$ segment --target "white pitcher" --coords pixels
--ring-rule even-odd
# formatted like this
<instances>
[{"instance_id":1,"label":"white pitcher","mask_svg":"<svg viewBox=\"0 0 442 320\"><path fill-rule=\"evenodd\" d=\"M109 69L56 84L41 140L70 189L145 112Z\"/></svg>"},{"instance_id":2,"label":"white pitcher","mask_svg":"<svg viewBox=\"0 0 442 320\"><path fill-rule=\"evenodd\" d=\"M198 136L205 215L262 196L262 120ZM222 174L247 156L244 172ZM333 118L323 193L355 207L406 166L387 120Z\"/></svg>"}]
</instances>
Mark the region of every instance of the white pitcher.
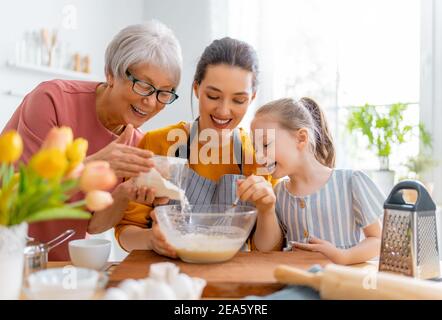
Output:
<instances>
[{"instance_id":1,"label":"white pitcher","mask_svg":"<svg viewBox=\"0 0 442 320\"><path fill-rule=\"evenodd\" d=\"M24 250L26 242L26 237L28 229L28 226L25 222L19 225L8 227L0 225L0 300L10 299L18 299L20 296L22 285L23 276Z\"/></svg>"}]
</instances>

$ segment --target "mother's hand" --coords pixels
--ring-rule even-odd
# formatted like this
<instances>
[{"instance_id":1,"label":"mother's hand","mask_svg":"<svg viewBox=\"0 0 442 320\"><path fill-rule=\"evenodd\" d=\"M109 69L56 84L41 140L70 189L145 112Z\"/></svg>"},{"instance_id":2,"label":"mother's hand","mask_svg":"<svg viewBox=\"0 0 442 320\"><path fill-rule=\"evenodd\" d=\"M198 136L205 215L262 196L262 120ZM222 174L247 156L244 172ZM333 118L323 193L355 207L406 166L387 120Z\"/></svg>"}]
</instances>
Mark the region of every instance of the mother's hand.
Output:
<instances>
[{"instance_id":1,"label":"mother's hand","mask_svg":"<svg viewBox=\"0 0 442 320\"><path fill-rule=\"evenodd\" d=\"M133 125L128 124L119 138L112 142L102 149L86 158L86 162L98 160L103 160L108 162L118 178L122 178L124 177L129 178L138 176L140 172L148 172L154 165L153 159L149 159L154 155L151 151L130 146L129 144L132 138L134 129Z\"/></svg>"},{"instance_id":2,"label":"mother's hand","mask_svg":"<svg viewBox=\"0 0 442 320\"><path fill-rule=\"evenodd\" d=\"M142 187L138 187L133 179L130 179L122 183L117 186L112 194L114 198L122 199L126 199L127 202L131 201L135 202L152 207L158 205L163 205L169 203L170 199L166 197L156 197L156 191L154 188Z\"/></svg>"},{"instance_id":3,"label":"mother's hand","mask_svg":"<svg viewBox=\"0 0 442 320\"><path fill-rule=\"evenodd\" d=\"M153 250L157 253L161 255L166 256L173 258L176 258L177 256L175 249L168 243L164 235L160 229L158 223L157 224L157 219L155 211L153 210L150 214L153 221L152 230L151 246Z\"/></svg>"}]
</instances>

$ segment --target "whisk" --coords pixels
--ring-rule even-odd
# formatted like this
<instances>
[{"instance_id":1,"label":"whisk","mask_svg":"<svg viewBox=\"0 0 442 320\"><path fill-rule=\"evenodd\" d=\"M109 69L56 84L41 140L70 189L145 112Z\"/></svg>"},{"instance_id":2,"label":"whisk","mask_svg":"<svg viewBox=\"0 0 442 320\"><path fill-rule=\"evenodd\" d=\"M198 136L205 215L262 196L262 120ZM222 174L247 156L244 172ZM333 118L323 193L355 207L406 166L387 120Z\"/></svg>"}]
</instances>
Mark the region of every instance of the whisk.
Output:
<instances>
[{"instance_id":1,"label":"whisk","mask_svg":"<svg viewBox=\"0 0 442 320\"><path fill-rule=\"evenodd\" d=\"M238 204L240 200L241 199L237 196L233 203L232 204L232 208L235 208Z\"/></svg>"},{"instance_id":2,"label":"whisk","mask_svg":"<svg viewBox=\"0 0 442 320\"><path fill-rule=\"evenodd\" d=\"M240 199L237 197L232 204L232 206L225 210L225 216L224 216L221 218L217 219L213 226L216 227L222 226L231 225L233 217L233 215L235 212Z\"/></svg>"}]
</instances>

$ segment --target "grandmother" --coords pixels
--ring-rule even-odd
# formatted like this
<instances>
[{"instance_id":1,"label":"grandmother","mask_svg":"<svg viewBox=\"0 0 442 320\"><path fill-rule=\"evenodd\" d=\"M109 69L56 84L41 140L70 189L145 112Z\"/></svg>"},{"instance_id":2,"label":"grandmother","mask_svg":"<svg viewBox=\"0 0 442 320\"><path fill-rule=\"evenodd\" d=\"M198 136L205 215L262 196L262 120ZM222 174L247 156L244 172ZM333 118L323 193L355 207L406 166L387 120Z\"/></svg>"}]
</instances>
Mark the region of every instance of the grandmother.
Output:
<instances>
[{"instance_id":1,"label":"grandmother","mask_svg":"<svg viewBox=\"0 0 442 320\"><path fill-rule=\"evenodd\" d=\"M105 83L68 80L54 80L41 83L26 96L2 132L14 129L23 137L25 147L21 161L27 162L40 147L50 129L55 126L67 126L72 128L75 137L88 139L89 145L86 161L99 160L106 160L119 178L136 176L153 166L150 151L136 148L142 134L138 128L179 97L175 92L180 80L182 64L181 49L178 41L171 30L158 21L150 21L146 23L128 26L119 32L108 45L105 55ZM135 188L130 183L125 182L119 184L113 191L114 204L106 210L94 212L90 221L76 220L66 220L42 222L29 225L29 235L41 241L47 242L68 229L74 229L76 233L75 238L84 238L87 233L101 233L111 228L120 221L129 201L144 202L153 195L148 190ZM49 260L70 260L66 243L50 251ZM76 200L82 197L77 195Z\"/></svg>"}]
</instances>

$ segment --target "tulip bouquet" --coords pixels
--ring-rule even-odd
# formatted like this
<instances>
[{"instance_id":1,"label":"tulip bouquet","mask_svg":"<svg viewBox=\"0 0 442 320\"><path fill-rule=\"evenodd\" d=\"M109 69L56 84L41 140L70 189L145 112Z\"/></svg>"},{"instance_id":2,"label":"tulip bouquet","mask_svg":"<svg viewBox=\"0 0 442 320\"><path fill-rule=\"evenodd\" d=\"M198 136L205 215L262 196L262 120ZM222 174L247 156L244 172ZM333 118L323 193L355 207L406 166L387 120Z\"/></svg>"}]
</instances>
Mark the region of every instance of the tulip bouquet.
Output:
<instances>
[{"instance_id":1,"label":"tulip bouquet","mask_svg":"<svg viewBox=\"0 0 442 320\"><path fill-rule=\"evenodd\" d=\"M74 140L72 130L67 127L54 127L48 134L40 150L32 156L26 165L22 163L16 164L23 151L23 142L19 134L14 130L4 133L0 138L0 224L7 227L26 223L56 219L87 219L91 217L87 209L94 211L103 209L112 204L113 199L109 191L118 180L106 161L97 161L84 164L88 143L85 139L79 138ZM73 195L81 191L86 194L83 200L75 202L67 202Z\"/></svg>"}]
</instances>

